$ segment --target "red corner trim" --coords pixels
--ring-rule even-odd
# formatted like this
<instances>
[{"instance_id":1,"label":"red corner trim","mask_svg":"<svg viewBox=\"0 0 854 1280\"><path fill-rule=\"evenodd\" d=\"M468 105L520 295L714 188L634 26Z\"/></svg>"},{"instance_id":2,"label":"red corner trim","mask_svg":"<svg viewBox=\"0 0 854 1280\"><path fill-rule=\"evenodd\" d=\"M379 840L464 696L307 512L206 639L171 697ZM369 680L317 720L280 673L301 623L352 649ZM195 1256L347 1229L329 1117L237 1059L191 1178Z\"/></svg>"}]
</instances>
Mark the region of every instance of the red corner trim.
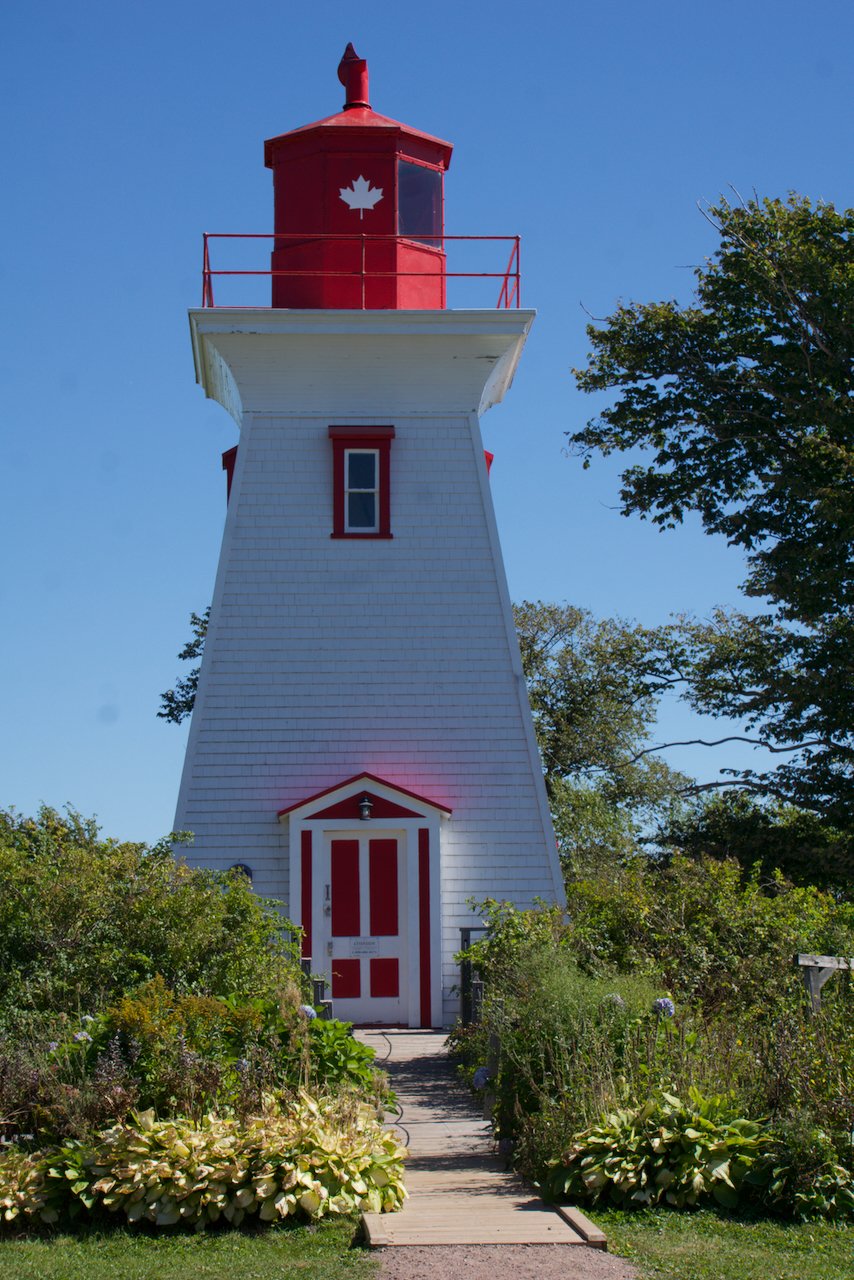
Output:
<instances>
[{"instance_id":1,"label":"red corner trim","mask_svg":"<svg viewBox=\"0 0 854 1280\"><path fill-rule=\"evenodd\" d=\"M238 446L236 445L222 453L222 469L226 471L227 483L227 504L230 497L238 450Z\"/></svg>"},{"instance_id":2,"label":"red corner trim","mask_svg":"<svg viewBox=\"0 0 854 1280\"><path fill-rule=\"evenodd\" d=\"M312 832L303 830L301 834L301 921L303 932L301 953L304 958L312 956Z\"/></svg>"},{"instance_id":3,"label":"red corner trim","mask_svg":"<svg viewBox=\"0 0 854 1280\"><path fill-rule=\"evenodd\" d=\"M422 828L418 830L418 872L419 894L418 904L419 918L419 976L420 998L420 1023L422 1027L429 1027L433 1025L432 1019L430 971L431 967L431 952L430 929L431 925L430 904L430 834L428 829Z\"/></svg>"}]
</instances>

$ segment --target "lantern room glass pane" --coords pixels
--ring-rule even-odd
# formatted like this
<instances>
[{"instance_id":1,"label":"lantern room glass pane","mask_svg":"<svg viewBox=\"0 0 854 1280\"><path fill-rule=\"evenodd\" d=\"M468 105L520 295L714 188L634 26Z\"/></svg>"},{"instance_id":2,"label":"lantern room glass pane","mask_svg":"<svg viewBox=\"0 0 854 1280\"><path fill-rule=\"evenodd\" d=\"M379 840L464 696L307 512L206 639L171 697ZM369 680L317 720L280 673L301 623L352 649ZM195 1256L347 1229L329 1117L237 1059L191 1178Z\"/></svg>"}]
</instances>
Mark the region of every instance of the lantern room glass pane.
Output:
<instances>
[{"instance_id":1,"label":"lantern room glass pane","mask_svg":"<svg viewBox=\"0 0 854 1280\"><path fill-rule=\"evenodd\" d=\"M400 160L398 166L398 233L410 239L417 240L441 250L442 218L442 175L440 171L406 161Z\"/></svg>"}]
</instances>

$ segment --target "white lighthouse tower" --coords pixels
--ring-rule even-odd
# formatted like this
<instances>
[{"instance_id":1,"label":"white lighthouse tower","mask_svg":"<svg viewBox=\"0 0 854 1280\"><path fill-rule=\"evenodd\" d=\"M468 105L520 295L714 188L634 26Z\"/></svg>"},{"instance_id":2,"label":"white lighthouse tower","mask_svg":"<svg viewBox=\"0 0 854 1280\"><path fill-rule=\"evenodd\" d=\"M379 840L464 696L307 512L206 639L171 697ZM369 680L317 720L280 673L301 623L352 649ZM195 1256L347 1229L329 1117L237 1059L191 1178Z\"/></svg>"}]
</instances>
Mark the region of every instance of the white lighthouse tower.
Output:
<instances>
[{"instance_id":1,"label":"white lighthouse tower","mask_svg":"<svg viewBox=\"0 0 854 1280\"><path fill-rule=\"evenodd\" d=\"M449 1023L458 1007L454 961L462 927L478 923L469 901L490 896L524 906L539 898L562 901L562 883L498 542L479 419L507 391L534 315L530 310L447 310L443 186L451 145L372 111L368 102L367 67L349 46L339 69L347 101L341 113L267 141L264 154L275 181L272 308L216 307L207 276L204 308L190 313L197 380L238 422L240 443L228 459L230 498L175 826L196 833L188 860L211 867L247 866L258 892L280 899L288 916L302 928L313 971L327 976L337 1017L424 1027ZM505 279L503 301L515 300Z\"/></svg>"}]
</instances>

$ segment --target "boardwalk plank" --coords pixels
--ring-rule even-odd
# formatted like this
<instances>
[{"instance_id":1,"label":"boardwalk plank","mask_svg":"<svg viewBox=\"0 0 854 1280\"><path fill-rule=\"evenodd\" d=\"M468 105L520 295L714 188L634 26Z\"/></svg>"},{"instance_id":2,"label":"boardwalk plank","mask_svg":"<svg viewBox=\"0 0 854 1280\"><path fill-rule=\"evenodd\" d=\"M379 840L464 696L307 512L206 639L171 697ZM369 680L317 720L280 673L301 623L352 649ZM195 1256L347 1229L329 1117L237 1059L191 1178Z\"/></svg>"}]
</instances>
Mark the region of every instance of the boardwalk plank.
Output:
<instances>
[{"instance_id":1,"label":"boardwalk plank","mask_svg":"<svg viewBox=\"0 0 854 1280\"><path fill-rule=\"evenodd\" d=\"M576 1210L546 1206L514 1173L507 1171L493 1153L489 1125L475 1111L471 1097L455 1078L445 1050L443 1033L363 1028L357 1037L377 1050L377 1064L387 1071L401 1111L388 1122L409 1149L405 1182L410 1195L402 1210L394 1214L363 1214L362 1221L366 1241L372 1249L421 1245L560 1244L606 1247L604 1235Z\"/></svg>"}]
</instances>

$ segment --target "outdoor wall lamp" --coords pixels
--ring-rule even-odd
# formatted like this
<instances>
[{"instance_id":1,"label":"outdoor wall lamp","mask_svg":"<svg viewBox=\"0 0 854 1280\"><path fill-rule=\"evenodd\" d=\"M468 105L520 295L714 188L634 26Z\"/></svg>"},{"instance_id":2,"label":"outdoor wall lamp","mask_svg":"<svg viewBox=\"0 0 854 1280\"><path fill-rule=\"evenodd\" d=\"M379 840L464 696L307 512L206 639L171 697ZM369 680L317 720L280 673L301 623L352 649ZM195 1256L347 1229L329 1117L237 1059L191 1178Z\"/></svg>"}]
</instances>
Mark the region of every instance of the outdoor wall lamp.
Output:
<instances>
[{"instance_id":1,"label":"outdoor wall lamp","mask_svg":"<svg viewBox=\"0 0 854 1280\"><path fill-rule=\"evenodd\" d=\"M373 803L368 795L364 795L359 802L360 818L361 820L366 821L370 820L373 807Z\"/></svg>"}]
</instances>

